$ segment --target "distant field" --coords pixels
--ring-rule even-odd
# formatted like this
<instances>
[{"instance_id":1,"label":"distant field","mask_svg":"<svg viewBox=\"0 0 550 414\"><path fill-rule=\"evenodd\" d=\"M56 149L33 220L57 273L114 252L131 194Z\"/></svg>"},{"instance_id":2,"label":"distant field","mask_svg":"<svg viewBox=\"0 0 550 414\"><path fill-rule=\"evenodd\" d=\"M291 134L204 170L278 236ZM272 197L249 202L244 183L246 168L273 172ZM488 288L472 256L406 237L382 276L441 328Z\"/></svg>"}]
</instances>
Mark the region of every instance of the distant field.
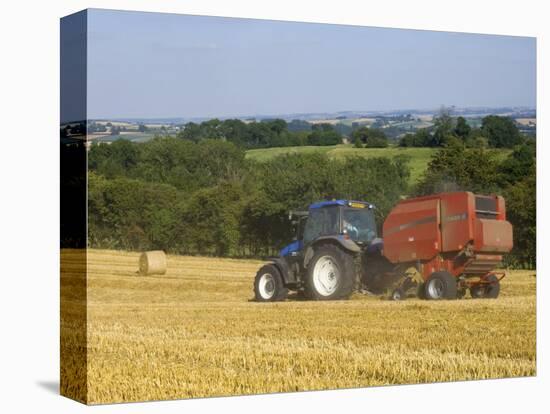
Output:
<instances>
[{"instance_id":1,"label":"distant field","mask_svg":"<svg viewBox=\"0 0 550 414\"><path fill-rule=\"evenodd\" d=\"M129 132L125 132L118 135L106 135L100 138L95 139L101 142L112 142L123 139L135 142L145 142L154 138L155 135L151 133Z\"/></svg>"},{"instance_id":2,"label":"distant field","mask_svg":"<svg viewBox=\"0 0 550 414\"><path fill-rule=\"evenodd\" d=\"M536 279L533 271L512 271L502 282L501 297L495 300L465 298L453 301L425 301L413 298L399 303L357 293L348 301L315 302L292 299L272 304L251 302L254 274L262 263L258 261L197 257L169 256L167 275L151 277L137 276L139 253L91 249L88 254L88 403L100 403L310 390L525 376L536 375ZM62 250L63 272L61 276L62 300L71 306L70 290L78 278L78 261L73 250ZM63 321L68 344L73 334L68 321ZM71 364L66 362L64 375L71 375Z\"/></svg>"},{"instance_id":3,"label":"distant field","mask_svg":"<svg viewBox=\"0 0 550 414\"><path fill-rule=\"evenodd\" d=\"M283 147L247 150L246 155L247 158L262 162L282 154L299 153L312 153L317 152L326 154L331 158L339 159L352 156L358 156L367 158L382 157L393 157L399 155L406 155L410 157L410 161L409 165L411 169L410 184L415 183L426 169L431 157L437 150L436 148L404 148L393 146L386 148L356 148L351 144L342 144L333 146L313 146L291 147ZM493 150L498 152L500 158L504 158L511 150Z\"/></svg>"},{"instance_id":4,"label":"distant field","mask_svg":"<svg viewBox=\"0 0 550 414\"><path fill-rule=\"evenodd\" d=\"M535 126L536 124L536 118L518 118L517 117L516 122L523 126L531 126L529 125Z\"/></svg>"}]
</instances>

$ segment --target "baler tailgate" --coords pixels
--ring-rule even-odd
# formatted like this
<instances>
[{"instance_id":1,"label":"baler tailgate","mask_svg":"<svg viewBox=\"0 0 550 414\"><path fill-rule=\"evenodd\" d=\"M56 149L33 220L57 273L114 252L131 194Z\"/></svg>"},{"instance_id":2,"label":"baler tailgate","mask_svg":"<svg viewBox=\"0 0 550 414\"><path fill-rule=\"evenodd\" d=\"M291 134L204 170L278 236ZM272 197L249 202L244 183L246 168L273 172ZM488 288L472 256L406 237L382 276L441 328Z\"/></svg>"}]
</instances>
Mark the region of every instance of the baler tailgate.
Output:
<instances>
[{"instance_id":1,"label":"baler tailgate","mask_svg":"<svg viewBox=\"0 0 550 414\"><path fill-rule=\"evenodd\" d=\"M492 252L496 253L500 252L504 253L510 251L513 245L513 233L512 226L508 221L485 219L481 219L477 218L475 225L475 242L474 247L476 251L483 252Z\"/></svg>"}]
</instances>

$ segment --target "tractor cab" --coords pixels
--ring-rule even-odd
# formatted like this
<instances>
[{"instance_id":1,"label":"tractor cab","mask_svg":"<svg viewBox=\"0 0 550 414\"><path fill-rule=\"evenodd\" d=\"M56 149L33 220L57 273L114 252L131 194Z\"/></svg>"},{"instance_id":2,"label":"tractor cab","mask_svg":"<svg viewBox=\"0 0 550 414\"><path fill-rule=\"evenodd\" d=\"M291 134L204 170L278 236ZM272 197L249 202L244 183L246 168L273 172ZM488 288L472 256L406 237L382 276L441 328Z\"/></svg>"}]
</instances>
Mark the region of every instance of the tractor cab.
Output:
<instances>
[{"instance_id":1,"label":"tractor cab","mask_svg":"<svg viewBox=\"0 0 550 414\"><path fill-rule=\"evenodd\" d=\"M357 280L355 263L360 254L368 248L377 237L373 205L367 202L344 200L318 202L310 205L308 211L293 211L288 214L296 229L294 240L280 251L279 257L273 258L271 262L260 269L255 280L255 295L257 300L264 301L282 300L291 289L300 292L313 299L324 300L345 298L351 295Z\"/></svg>"},{"instance_id":2,"label":"tractor cab","mask_svg":"<svg viewBox=\"0 0 550 414\"><path fill-rule=\"evenodd\" d=\"M335 200L315 203L310 206L308 211L290 211L289 216L295 228L295 236L293 242L280 251L280 257L295 255L309 245L316 242L320 238L328 238L333 237L341 241L351 241L361 247L366 246L374 240L377 236L376 226L374 214L374 205L366 202L342 200Z\"/></svg>"}]
</instances>

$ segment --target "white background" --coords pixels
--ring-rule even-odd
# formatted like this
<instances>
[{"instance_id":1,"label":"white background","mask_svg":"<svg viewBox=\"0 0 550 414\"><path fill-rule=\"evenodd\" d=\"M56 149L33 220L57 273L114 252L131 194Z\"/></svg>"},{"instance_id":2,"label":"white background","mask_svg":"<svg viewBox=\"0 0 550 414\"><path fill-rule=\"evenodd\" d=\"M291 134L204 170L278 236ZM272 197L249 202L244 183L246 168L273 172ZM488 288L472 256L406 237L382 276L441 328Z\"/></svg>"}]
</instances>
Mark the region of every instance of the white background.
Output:
<instances>
[{"instance_id":1,"label":"white background","mask_svg":"<svg viewBox=\"0 0 550 414\"><path fill-rule=\"evenodd\" d=\"M501 412L548 412L550 399L548 320L550 300L547 278L548 262L548 219L542 206L549 207L548 192L545 188L549 168L544 162L550 151L542 139L550 117L547 102L549 63L550 24L544 1L445 1L439 0L323 1L169 0L146 1L114 0L106 1L53 0L49 1L4 1L0 7L0 124L0 307L0 406L3 412L79 412L85 410L96 412L233 412L344 412L348 411L448 413ZM318 22L532 36L538 37L538 212L538 327L538 374L536 378L499 380L332 391L102 406L89 408L57 395L59 360L59 252L59 155L59 17L90 7Z\"/></svg>"}]
</instances>

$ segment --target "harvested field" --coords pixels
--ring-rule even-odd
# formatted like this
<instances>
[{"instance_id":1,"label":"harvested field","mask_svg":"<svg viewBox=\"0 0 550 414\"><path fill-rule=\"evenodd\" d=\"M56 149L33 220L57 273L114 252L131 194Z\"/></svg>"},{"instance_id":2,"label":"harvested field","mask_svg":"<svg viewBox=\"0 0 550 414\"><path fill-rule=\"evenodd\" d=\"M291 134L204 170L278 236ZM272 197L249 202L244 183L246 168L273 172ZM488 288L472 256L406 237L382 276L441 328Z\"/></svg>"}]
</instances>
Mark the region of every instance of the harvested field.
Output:
<instances>
[{"instance_id":1,"label":"harvested field","mask_svg":"<svg viewBox=\"0 0 550 414\"><path fill-rule=\"evenodd\" d=\"M535 126L536 124L536 118L517 118L515 121L519 124L523 126L531 126L529 125Z\"/></svg>"},{"instance_id":2,"label":"harvested field","mask_svg":"<svg viewBox=\"0 0 550 414\"><path fill-rule=\"evenodd\" d=\"M411 299L400 303L357 294L350 301L316 302L293 300L273 304L251 303L253 278L262 261L193 257L167 256L168 272L161 276L137 276L139 253L91 250L88 256L88 403L101 403L327 389L395 384L527 376L536 374L535 278L533 271L513 271L503 280L501 295L497 300L470 299L434 302ZM62 292L73 283L74 274L67 267L62 276ZM69 322L64 320L67 338L72 335ZM69 260L74 252L62 251L62 257Z\"/></svg>"}]
</instances>

